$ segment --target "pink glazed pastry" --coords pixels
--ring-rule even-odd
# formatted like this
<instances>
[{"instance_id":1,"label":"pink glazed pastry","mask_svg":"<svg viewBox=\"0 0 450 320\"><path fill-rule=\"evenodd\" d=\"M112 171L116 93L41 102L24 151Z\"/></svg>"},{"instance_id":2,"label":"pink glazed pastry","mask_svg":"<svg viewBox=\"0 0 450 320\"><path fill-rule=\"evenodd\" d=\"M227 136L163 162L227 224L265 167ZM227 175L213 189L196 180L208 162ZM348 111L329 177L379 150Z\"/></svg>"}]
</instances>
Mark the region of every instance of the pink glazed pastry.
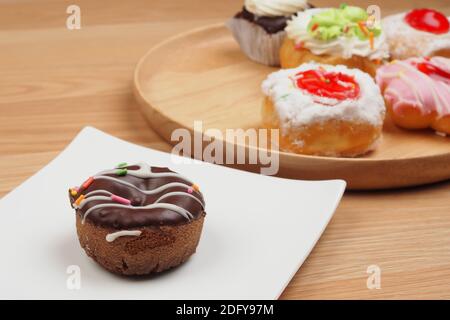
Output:
<instances>
[{"instance_id":1,"label":"pink glazed pastry","mask_svg":"<svg viewBox=\"0 0 450 320\"><path fill-rule=\"evenodd\" d=\"M439 135L450 135L450 59L439 57L431 58L411 58L403 61L395 60L388 64L378 69L376 77L377 82L385 99L388 111L394 123L400 127L408 129L422 129L432 127Z\"/></svg>"}]
</instances>

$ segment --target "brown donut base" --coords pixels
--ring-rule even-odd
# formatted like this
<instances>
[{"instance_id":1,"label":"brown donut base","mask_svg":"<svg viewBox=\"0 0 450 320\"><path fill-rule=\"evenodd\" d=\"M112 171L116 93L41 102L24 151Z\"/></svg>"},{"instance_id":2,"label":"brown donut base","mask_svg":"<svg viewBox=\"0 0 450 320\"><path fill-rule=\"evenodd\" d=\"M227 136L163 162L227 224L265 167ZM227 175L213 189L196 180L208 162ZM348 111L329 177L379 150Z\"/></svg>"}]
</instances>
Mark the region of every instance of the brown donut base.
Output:
<instances>
[{"instance_id":1,"label":"brown donut base","mask_svg":"<svg viewBox=\"0 0 450 320\"><path fill-rule=\"evenodd\" d=\"M435 51L430 54L430 57L438 56L441 57L450 58L450 48L445 48L447 49L442 49Z\"/></svg>"},{"instance_id":2,"label":"brown donut base","mask_svg":"<svg viewBox=\"0 0 450 320\"><path fill-rule=\"evenodd\" d=\"M359 69L369 74L374 77L377 69L381 64L367 58L359 56L354 56L349 59L345 59L338 56L330 55L316 55L307 49L295 48L295 43L293 39L285 38L280 49L280 59L281 67L286 69L289 68L294 68L299 66L304 63L308 63L312 61L323 64L336 65L344 65L350 68L354 68Z\"/></svg>"},{"instance_id":3,"label":"brown donut base","mask_svg":"<svg viewBox=\"0 0 450 320\"><path fill-rule=\"evenodd\" d=\"M405 129L411 129L409 130L431 128L438 132L444 133L450 136L450 116L439 117L435 112L425 115L415 106L402 106L401 111L394 111L390 102L385 100L388 113L393 122L398 126Z\"/></svg>"},{"instance_id":4,"label":"brown donut base","mask_svg":"<svg viewBox=\"0 0 450 320\"><path fill-rule=\"evenodd\" d=\"M106 269L114 273L122 275L145 275L163 271L177 266L183 263L194 253L199 242L205 215L204 213L197 219L182 225L153 227L132 228L132 230L142 230L141 236L126 236L120 237L111 242L106 242L106 235L120 230L95 225L86 220L84 225L80 223L82 219L78 213L76 216L76 225L79 241L81 246L89 256Z\"/></svg>"},{"instance_id":5,"label":"brown donut base","mask_svg":"<svg viewBox=\"0 0 450 320\"><path fill-rule=\"evenodd\" d=\"M339 119L331 119L322 123L313 123L300 127L294 127L287 130L280 136L279 145L280 150L294 153L311 155L341 157L356 157L367 153L372 150L381 136L382 126L374 126L369 123L355 123ZM270 98L266 97L263 104L262 113L263 123L266 128L280 129L280 121L273 104ZM304 141L302 145L296 144L295 141Z\"/></svg>"}]
</instances>

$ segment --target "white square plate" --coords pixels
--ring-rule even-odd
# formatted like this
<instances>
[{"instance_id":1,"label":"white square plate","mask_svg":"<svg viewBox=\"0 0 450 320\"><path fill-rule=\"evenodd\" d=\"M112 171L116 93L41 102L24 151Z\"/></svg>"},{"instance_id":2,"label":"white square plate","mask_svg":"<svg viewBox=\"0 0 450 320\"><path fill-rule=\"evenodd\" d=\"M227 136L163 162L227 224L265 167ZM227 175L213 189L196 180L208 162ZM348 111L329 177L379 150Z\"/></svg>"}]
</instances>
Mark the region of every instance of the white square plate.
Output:
<instances>
[{"instance_id":1,"label":"white square plate","mask_svg":"<svg viewBox=\"0 0 450 320\"><path fill-rule=\"evenodd\" d=\"M85 128L63 152L48 165L9 194L0 201L1 231L0 298L63 299L275 299L279 296L308 255L321 235L332 216L345 190L345 181L302 181L263 176L206 163L194 164L174 164L171 155L135 145L115 138L93 128ZM132 163L144 161L157 166L168 166L195 181L200 186L205 198L207 214L201 240L197 252L183 265L163 274L139 279L116 276L104 270L86 255L79 245L75 229L75 215L69 204L67 193L69 187L80 184L87 177L122 162ZM79 266L81 273L81 289L69 289L67 285L71 275L68 271L72 265Z\"/></svg>"}]
</instances>

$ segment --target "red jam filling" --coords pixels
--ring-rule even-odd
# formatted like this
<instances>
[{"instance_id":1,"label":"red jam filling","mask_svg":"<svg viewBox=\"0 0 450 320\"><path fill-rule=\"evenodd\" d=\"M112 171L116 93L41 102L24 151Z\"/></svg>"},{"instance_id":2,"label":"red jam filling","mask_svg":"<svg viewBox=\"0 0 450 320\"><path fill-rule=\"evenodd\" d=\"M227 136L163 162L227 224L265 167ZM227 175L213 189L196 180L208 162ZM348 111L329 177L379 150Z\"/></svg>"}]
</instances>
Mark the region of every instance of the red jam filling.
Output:
<instances>
[{"instance_id":1,"label":"red jam filling","mask_svg":"<svg viewBox=\"0 0 450 320\"><path fill-rule=\"evenodd\" d=\"M346 75L342 73L331 72L327 72L324 70L310 70L297 73L295 78L297 87L317 96L322 97L340 100L353 99L359 97L360 89L359 85L352 76Z\"/></svg>"},{"instance_id":2,"label":"red jam filling","mask_svg":"<svg viewBox=\"0 0 450 320\"><path fill-rule=\"evenodd\" d=\"M436 34L444 34L450 31L450 24L446 16L439 12L431 9L414 9L406 15L405 20L410 26L418 30Z\"/></svg>"},{"instance_id":3,"label":"red jam filling","mask_svg":"<svg viewBox=\"0 0 450 320\"><path fill-rule=\"evenodd\" d=\"M437 66L431 64L427 62L421 62L423 63L418 63L416 67L417 67L418 70L428 75L437 75L443 78L450 80L450 73L437 67Z\"/></svg>"}]
</instances>

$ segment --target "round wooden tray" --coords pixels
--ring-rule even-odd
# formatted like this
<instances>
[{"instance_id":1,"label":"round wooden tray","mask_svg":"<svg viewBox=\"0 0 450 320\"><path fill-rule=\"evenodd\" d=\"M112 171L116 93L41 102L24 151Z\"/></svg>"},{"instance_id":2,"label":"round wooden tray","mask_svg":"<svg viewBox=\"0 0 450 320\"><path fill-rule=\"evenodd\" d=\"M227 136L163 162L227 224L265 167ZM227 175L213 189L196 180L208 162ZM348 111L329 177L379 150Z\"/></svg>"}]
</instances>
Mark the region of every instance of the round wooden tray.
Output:
<instances>
[{"instance_id":1,"label":"round wooden tray","mask_svg":"<svg viewBox=\"0 0 450 320\"><path fill-rule=\"evenodd\" d=\"M220 24L206 27L187 32L167 40L153 48L140 60L135 71L134 84L135 93L145 115L154 129L164 138L171 143L171 132L177 128L185 128L193 132L194 121L203 120L203 129L216 128L220 130L258 128L260 124L260 111L262 103L261 83L268 74L276 70L253 62L246 58L224 25ZM450 142L448 138L438 136L430 131L404 131L387 122L384 130L382 143L376 151L362 158L333 158L309 156L280 152L280 165L279 176L297 179L346 179L349 189L380 189L419 185L450 179ZM244 165L244 169L256 170Z\"/></svg>"}]
</instances>

